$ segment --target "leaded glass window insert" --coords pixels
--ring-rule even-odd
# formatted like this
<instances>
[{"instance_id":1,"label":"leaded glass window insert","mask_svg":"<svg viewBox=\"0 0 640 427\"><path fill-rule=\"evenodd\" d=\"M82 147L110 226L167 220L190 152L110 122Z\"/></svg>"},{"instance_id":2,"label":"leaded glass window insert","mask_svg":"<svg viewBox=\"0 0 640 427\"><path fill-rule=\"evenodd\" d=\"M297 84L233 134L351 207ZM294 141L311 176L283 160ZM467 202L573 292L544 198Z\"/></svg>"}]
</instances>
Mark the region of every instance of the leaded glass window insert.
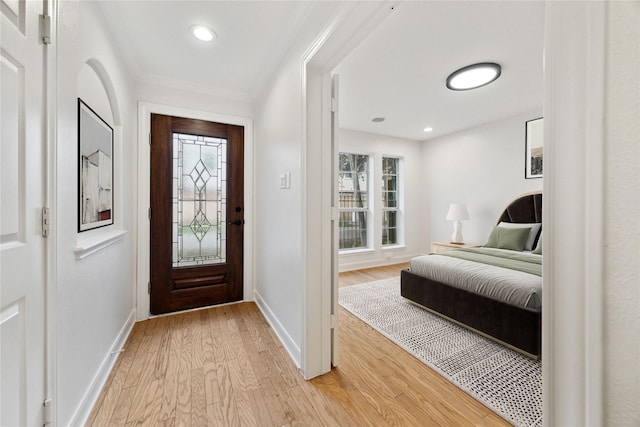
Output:
<instances>
[{"instance_id":1,"label":"leaded glass window insert","mask_svg":"<svg viewBox=\"0 0 640 427\"><path fill-rule=\"evenodd\" d=\"M398 225L399 205L398 201L399 187L399 159L393 158L383 157L382 164L382 245L394 245L398 244Z\"/></svg>"},{"instance_id":2,"label":"leaded glass window insert","mask_svg":"<svg viewBox=\"0 0 640 427\"><path fill-rule=\"evenodd\" d=\"M339 153L339 162L338 186L339 194L339 249L354 249L367 247L369 204L369 156L349 153Z\"/></svg>"},{"instance_id":3,"label":"leaded glass window insert","mask_svg":"<svg viewBox=\"0 0 640 427\"><path fill-rule=\"evenodd\" d=\"M172 255L172 267L181 267L225 263L226 259L227 161L227 139L174 133L173 140Z\"/></svg>"}]
</instances>

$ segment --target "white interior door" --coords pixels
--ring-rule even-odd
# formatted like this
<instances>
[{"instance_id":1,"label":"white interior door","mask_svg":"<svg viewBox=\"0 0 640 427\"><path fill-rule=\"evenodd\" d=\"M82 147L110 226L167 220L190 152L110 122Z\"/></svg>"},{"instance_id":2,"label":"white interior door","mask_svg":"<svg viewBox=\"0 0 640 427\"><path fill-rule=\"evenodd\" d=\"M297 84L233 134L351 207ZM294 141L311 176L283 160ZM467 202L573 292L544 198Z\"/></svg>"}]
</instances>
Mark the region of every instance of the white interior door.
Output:
<instances>
[{"instance_id":1,"label":"white interior door","mask_svg":"<svg viewBox=\"0 0 640 427\"><path fill-rule=\"evenodd\" d=\"M44 77L44 47L40 40L39 15L43 13L43 2L38 0L1 0L0 5L0 91L0 122L1 126L0 155L0 382L0 426L34 426L43 424L42 411L45 383L45 240L42 236L41 212L45 201L45 142L43 85Z\"/></svg>"},{"instance_id":2,"label":"white interior door","mask_svg":"<svg viewBox=\"0 0 640 427\"><path fill-rule=\"evenodd\" d=\"M339 215L337 215L338 205L338 198L337 181L338 171L337 167L338 161L338 134L339 124L338 120L339 106L338 98L339 92L339 75L332 75L331 86L332 110L331 117L331 153L332 165L331 170L332 184L331 188L332 192L332 196L331 206L334 213L331 227L332 239L332 254L331 258L332 276L332 305L333 325L331 339L331 360L333 366L338 366L338 315L339 311L338 302L338 289L339 285L338 270L338 256L339 244L338 225Z\"/></svg>"}]
</instances>

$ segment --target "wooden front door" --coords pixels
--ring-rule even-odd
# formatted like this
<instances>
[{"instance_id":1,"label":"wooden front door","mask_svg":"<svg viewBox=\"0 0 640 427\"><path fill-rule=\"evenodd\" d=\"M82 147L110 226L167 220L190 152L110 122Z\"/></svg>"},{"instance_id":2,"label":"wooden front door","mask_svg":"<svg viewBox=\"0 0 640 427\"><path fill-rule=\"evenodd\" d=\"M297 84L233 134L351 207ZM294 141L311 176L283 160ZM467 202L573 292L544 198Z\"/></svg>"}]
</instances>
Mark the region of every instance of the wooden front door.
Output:
<instances>
[{"instance_id":1,"label":"wooden front door","mask_svg":"<svg viewBox=\"0 0 640 427\"><path fill-rule=\"evenodd\" d=\"M151 261L150 311L152 315L241 300L243 296L243 278L244 170L244 128L238 126L152 114L151 121Z\"/></svg>"}]
</instances>

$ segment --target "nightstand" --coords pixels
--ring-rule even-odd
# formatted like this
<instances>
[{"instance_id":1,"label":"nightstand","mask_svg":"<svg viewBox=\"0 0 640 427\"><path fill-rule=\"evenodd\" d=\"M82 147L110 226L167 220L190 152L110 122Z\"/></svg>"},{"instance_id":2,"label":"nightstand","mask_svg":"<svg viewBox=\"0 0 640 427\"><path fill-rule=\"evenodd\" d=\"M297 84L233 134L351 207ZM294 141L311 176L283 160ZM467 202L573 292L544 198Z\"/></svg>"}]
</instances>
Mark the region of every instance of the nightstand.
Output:
<instances>
[{"instance_id":1,"label":"nightstand","mask_svg":"<svg viewBox=\"0 0 640 427\"><path fill-rule=\"evenodd\" d=\"M431 247L431 253L439 253L448 251L461 248L468 248L479 247L482 245L469 243L457 244L449 242L432 242Z\"/></svg>"}]
</instances>

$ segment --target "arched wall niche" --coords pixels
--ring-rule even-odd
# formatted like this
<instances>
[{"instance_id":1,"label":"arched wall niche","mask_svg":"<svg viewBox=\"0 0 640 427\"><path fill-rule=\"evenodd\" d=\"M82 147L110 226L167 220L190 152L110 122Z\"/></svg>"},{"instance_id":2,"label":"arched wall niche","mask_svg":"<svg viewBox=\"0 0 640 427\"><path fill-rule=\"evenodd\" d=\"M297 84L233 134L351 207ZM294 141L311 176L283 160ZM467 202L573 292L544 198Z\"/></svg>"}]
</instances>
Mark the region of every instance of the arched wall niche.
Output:
<instances>
[{"instance_id":1,"label":"arched wall niche","mask_svg":"<svg viewBox=\"0 0 640 427\"><path fill-rule=\"evenodd\" d=\"M106 69L100 61L94 58L90 58L83 66L78 75L77 82L77 89L78 96L106 121L114 127L122 125L122 121L120 109L117 96L112 82Z\"/></svg>"},{"instance_id":2,"label":"arched wall niche","mask_svg":"<svg viewBox=\"0 0 640 427\"><path fill-rule=\"evenodd\" d=\"M79 233L76 247L74 251L77 259L83 259L120 240L126 233L123 229L123 189L122 184L123 140L122 117L117 95L114 86L107 70L99 60L92 58L84 63L77 76L77 96L107 123L113 128L113 204L114 222L111 226L97 228Z\"/></svg>"}]
</instances>

